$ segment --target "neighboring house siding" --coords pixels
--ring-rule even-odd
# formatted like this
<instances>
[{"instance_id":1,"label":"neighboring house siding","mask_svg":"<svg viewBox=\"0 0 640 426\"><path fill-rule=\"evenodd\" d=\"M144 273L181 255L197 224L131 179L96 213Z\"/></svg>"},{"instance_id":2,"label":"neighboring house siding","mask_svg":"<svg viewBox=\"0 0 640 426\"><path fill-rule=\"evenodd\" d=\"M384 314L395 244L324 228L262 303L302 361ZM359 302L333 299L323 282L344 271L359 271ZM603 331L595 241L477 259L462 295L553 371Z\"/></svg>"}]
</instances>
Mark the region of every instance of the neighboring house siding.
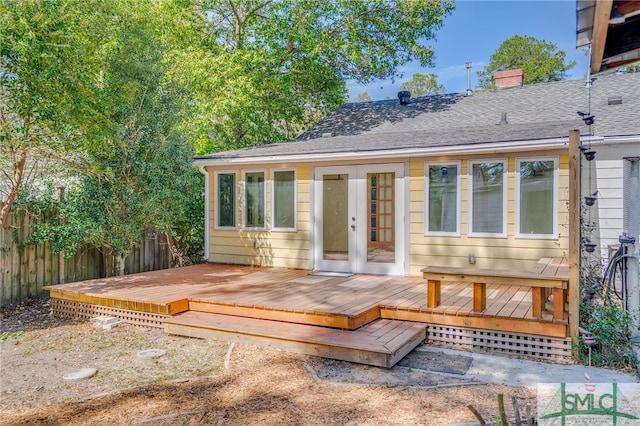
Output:
<instances>
[{"instance_id":1,"label":"neighboring house siding","mask_svg":"<svg viewBox=\"0 0 640 426\"><path fill-rule=\"evenodd\" d=\"M600 247L602 257L606 260L608 259L608 247L619 244L618 237L623 231L623 160L594 160L591 166L591 183L589 179L589 164L583 164L583 194L589 194L589 184L592 188L591 193L598 191L596 205L585 208L585 219L598 224L592 233L591 239Z\"/></svg>"},{"instance_id":2,"label":"neighboring house siding","mask_svg":"<svg viewBox=\"0 0 640 426\"><path fill-rule=\"evenodd\" d=\"M462 267L469 265L469 255L473 253L478 267L485 268L524 270L531 269L541 257L558 257L567 255L568 245L567 219L568 173L568 156L559 154L558 227L558 239L516 238L515 217L515 171L516 157L512 154L508 157L508 192L507 233L506 237L477 237L469 236L469 217L468 213L469 203L469 159L463 158L438 159L438 161L461 161L461 175L460 236L429 235L424 233L425 177L425 163L431 160L427 158L418 158L410 162L410 271L410 275L419 275L422 268L429 265ZM539 153L519 153L517 158L540 157Z\"/></svg>"},{"instance_id":3,"label":"neighboring house siding","mask_svg":"<svg viewBox=\"0 0 640 426\"><path fill-rule=\"evenodd\" d=\"M271 177L273 168L262 168L267 179L265 203L266 221L267 225L266 229L243 229L242 225L243 211L243 186L242 177L245 170L241 169L233 170L218 170L236 172L238 177L237 188L238 207L237 222L238 227L234 230L223 230L215 228L215 201L216 193L214 172L209 173L211 193L210 202L210 262L297 268L310 268L310 208L309 204L310 196L310 167L298 167L296 171L297 210L296 229L289 231L271 231L272 192L273 188Z\"/></svg>"}]
</instances>

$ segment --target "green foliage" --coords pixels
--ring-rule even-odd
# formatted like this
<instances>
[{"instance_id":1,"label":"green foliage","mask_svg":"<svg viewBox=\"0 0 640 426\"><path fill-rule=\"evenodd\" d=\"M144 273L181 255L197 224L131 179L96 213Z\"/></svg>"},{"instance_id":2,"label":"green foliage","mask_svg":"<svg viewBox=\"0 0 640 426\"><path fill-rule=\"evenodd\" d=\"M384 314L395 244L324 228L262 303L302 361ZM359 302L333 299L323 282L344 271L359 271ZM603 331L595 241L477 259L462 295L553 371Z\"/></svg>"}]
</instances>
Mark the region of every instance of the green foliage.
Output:
<instances>
[{"instance_id":1,"label":"green foliage","mask_svg":"<svg viewBox=\"0 0 640 426\"><path fill-rule=\"evenodd\" d=\"M10 337L18 337L23 335L24 334L23 331L15 331L13 332L7 331L0 333L0 342L4 342L5 341Z\"/></svg>"},{"instance_id":2,"label":"green foliage","mask_svg":"<svg viewBox=\"0 0 640 426\"><path fill-rule=\"evenodd\" d=\"M32 236L34 241L51 242L54 251L64 251L67 256L73 255L82 244L91 244L119 257L125 256L148 236L155 233L176 234L173 223L181 223L184 230L186 208L203 196L201 192L190 192L186 188L193 185L192 149L179 129L182 89L174 86L165 77L172 64L167 58L177 39L163 36L165 30L162 9L153 1L139 0L125 3L109 2L98 11L102 18L101 65L97 70L99 91L95 95L96 104L100 105L103 120L109 124L98 137L89 138L83 153L87 173L80 174L76 184L68 190L66 202L57 206L55 217L36 228ZM186 239L173 237L171 241L180 241L184 246Z\"/></svg>"},{"instance_id":3,"label":"green foliage","mask_svg":"<svg viewBox=\"0 0 640 426\"><path fill-rule=\"evenodd\" d=\"M595 298L583 300L580 306L581 327L596 337L596 344L592 347L591 356L592 365L597 366L621 369L628 368L635 368L637 361L634 352L631 347L631 331L632 319L630 314L624 310L619 299L614 297L610 290L598 287ZM578 344L581 361L587 363L589 351L587 346L581 337Z\"/></svg>"},{"instance_id":4,"label":"green foliage","mask_svg":"<svg viewBox=\"0 0 640 426\"><path fill-rule=\"evenodd\" d=\"M174 84L189 88L191 92L184 108L191 110L183 122L182 128L194 145L195 151L199 154L291 139L301 131L309 120L316 120L327 111L340 105L345 98L344 82L327 67L320 64L297 62L289 66L287 72L281 70L282 65L269 56L267 52L256 49L247 49L216 56L204 50L197 52L183 52L182 66L189 62L191 69L186 71L176 66L169 76ZM211 73L212 68L218 71Z\"/></svg>"},{"instance_id":5,"label":"green foliage","mask_svg":"<svg viewBox=\"0 0 640 426\"><path fill-rule=\"evenodd\" d=\"M634 63L636 64L631 64L624 67L623 66L624 73L636 73L640 72L640 63Z\"/></svg>"},{"instance_id":6,"label":"green foliage","mask_svg":"<svg viewBox=\"0 0 640 426\"><path fill-rule=\"evenodd\" d=\"M66 203L59 204L56 217L36 229L32 237L39 242L51 241L54 252L64 250L67 256L73 255L82 244L87 243L108 249L112 253L119 256L127 255L131 249L141 244L145 237L155 232L171 232L172 221L183 216L182 205L190 171L190 153L186 144L174 143L159 144L147 139L142 139L131 145L123 146L119 152L107 153L101 158L99 164L104 173L99 176L87 176L75 187L68 192Z\"/></svg>"},{"instance_id":7,"label":"green foliage","mask_svg":"<svg viewBox=\"0 0 640 426\"><path fill-rule=\"evenodd\" d=\"M433 47L423 45L442 24L444 16L453 10L453 2L448 0L422 1L344 1L328 2L323 0L283 1L231 1L209 0L199 6L208 13L206 36L199 44L179 54L171 78L192 92L188 102L192 112L184 122L183 130L188 133L198 154L288 140L344 102L346 94L345 79L352 79L362 83L395 75L399 66L416 58L424 66L432 65Z\"/></svg>"},{"instance_id":8,"label":"green foliage","mask_svg":"<svg viewBox=\"0 0 640 426\"><path fill-rule=\"evenodd\" d=\"M2 98L2 130L6 143L2 146L14 150L20 147L34 148L44 146L56 150L71 149L82 140L74 129L81 127L85 133L95 128L101 121L93 101L96 89L95 69L98 53L93 40L102 35L101 28L94 19L93 10L97 3L91 1L75 2L24 0L11 2L10 7L6 3L0 10L0 94Z\"/></svg>"},{"instance_id":9,"label":"green foliage","mask_svg":"<svg viewBox=\"0 0 640 426\"><path fill-rule=\"evenodd\" d=\"M602 264L600 259L595 260L581 249L583 254L580 264L580 291L582 298L579 308L580 327L596 338L596 342L591 348L591 364L595 366L622 369L628 368L635 369L637 362L635 354L631 346L631 335L632 318L630 313L625 310L621 302L603 282ZM581 235L587 238L595 229L596 223L587 219L585 205L581 210L580 227ZM578 353L582 362L589 363L589 348L581 336L578 341ZM585 238L580 243L584 245Z\"/></svg>"},{"instance_id":10,"label":"green foliage","mask_svg":"<svg viewBox=\"0 0 640 426\"><path fill-rule=\"evenodd\" d=\"M407 90L411 92L412 97L426 96L446 93L446 89L444 85L438 83L436 74L427 74L415 73L412 78L412 79L402 84L399 90Z\"/></svg>"},{"instance_id":11,"label":"green foliage","mask_svg":"<svg viewBox=\"0 0 640 426\"><path fill-rule=\"evenodd\" d=\"M95 135L100 134L105 123L95 102L98 87L96 83L96 69L99 65L99 47L94 41L103 37L102 26L97 24L95 10L99 5L98 1L89 0L80 2L62 1L25 0L1 3L0 8L0 141L0 187L9 189L3 196L6 205L0 216L1 227L25 178L25 171L28 167L34 169L42 161L53 159L59 163L59 169L82 168L83 149Z\"/></svg>"},{"instance_id":12,"label":"green foliage","mask_svg":"<svg viewBox=\"0 0 640 426\"><path fill-rule=\"evenodd\" d=\"M363 83L397 74L398 66L415 59L425 66L432 65L433 47L426 45L454 7L451 0L410 1L326 0L279 1L237 0L133 0L129 1L17 0L0 5L0 140L0 167L13 201L56 214L33 232L34 241L50 241L55 249L71 255L84 243L92 244L122 258L148 234L160 231L169 235L176 264L195 262L201 255L203 235L203 178L190 168L192 154L288 140L345 101L347 78ZM64 183L68 186L66 203L54 204L54 191L41 191L47 171L64 170ZM32 186L23 180L32 170L37 178ZM54 168L38 168L44 159ZM52 178L50 187L58 186Z\"/></svg>"},{"instance_id":13,"label":"green foliage","mask_svg":"<svg viewBox=\"0 0 640 426\"><path fill-rule=\"evenodd\" d=\"M180 205L182 214L175 218L172 223L171 234L171 241L172 253L174 260L174 264L178 266L183 266L202 262L204 253L203 251L205 230L204 225L204 175L195 169L192 169L185 187L185 191L181 195Z\"/></svg>"},{"instance_id":14,"label":"green foliage","mask_svg":"<svg viewBox=\"0 0 640 426\"><path fill-rule=\"evenodd\" d=\"M357 97L357 101L360 102L368 102L372 100L371 96L369 95L367 91L363 91L365 92L358 93Z\"/></svg>"},{"instance_id":15,"label":"green foliage","mask_svg":"<svg viewBox=\"0 0 640 426\"><path fill-rule=\"evenodd\" d=\"M435 30L441 27L444 17L454 9L454 2L446 0L427 1L341 0L336 1L314 0L304 0L293 2L284 0L266 2L258 0L238 1L204 0L201 7L210 14L212 42L229 52L252 48L267 53L286 69L301 60L308 64L325 63L342 78L355 80L361 83L368 83L374 79L397 75L398 66L416 59L424 66L433 64L433 47L423 45L425 40L433 39Z\"/></svg>"},{"instance_id":16,"label":"green foliage","mask_svg":"<svg viewBox=\"0 0 640 426\"><path fill-rule=\"evenodd\" d=\"M504 41L492 55L488 64L483 70L478 72L478 87L488 89L495 88L492 75L497 71L501 71L518 68L523 70L523 83L527 84L557 81L567 78L567 71L575 66L575 61L565 63L566 52L557 49L557 44L527 36L515 35Z\"/></svg>"}]
</instances>

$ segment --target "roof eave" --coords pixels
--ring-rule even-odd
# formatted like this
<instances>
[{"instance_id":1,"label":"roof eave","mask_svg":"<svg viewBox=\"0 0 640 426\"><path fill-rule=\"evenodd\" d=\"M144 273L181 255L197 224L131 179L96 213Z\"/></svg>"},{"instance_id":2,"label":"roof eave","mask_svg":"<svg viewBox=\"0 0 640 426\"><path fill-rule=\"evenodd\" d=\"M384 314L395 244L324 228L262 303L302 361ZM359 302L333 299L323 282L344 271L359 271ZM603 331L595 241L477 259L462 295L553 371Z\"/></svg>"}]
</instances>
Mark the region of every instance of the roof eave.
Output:
<instances>
[{"instance_id":1,"label":"roof eave","mask_svg":"<svg viewBox=\"0 0 640 426\"><path fill-rule=\"evenodd\" d=\"M567 131L567 136L549 139L516 141L447 146L385 150L334 152L315 154L300 154L246 157L197 158L193 161L195 166L202 167L221 165L235 165L281 163L321 163L339 160L341 161L393 159L408 158L418 156L453 155L478 154L496 154L510 152L538 151L564 148L568 146L569 138ZM591 144L603 143L604 138L593 136L588 139ZM586 140L584 134L582 138Z\"/></svg>"}]
</instances>

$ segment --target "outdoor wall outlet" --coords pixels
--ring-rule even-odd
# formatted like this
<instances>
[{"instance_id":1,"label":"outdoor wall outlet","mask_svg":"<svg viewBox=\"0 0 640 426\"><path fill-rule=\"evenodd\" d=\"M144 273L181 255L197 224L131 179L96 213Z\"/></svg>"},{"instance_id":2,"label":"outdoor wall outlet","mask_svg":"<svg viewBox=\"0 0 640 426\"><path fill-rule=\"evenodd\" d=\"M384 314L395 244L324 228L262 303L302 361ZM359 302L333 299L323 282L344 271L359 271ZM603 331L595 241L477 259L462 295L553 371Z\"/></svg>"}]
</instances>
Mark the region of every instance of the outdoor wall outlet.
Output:
<instances>
[{"instance_id":1,"label":"outdoor wall outlet","mask_svg":"<svg viewBox=\"0 0 640 426\"><path fill-rule=\"evenodd\" d=\"M473 254L469 254L468 256L468 260L469 264L475 264L476 262L475 255Z\"/></svg>"},{"instance_id":2,"label":"outdoor wall outlet","mask_svg":"<svg viewBox=\"0 0 640 426\"><path fill-rule=\"evenodd\" d=\"M259 248L259 244L257 240L254 240L253 244L253 248L256 249L258 249Z\"/></svg>"}]
</instances>

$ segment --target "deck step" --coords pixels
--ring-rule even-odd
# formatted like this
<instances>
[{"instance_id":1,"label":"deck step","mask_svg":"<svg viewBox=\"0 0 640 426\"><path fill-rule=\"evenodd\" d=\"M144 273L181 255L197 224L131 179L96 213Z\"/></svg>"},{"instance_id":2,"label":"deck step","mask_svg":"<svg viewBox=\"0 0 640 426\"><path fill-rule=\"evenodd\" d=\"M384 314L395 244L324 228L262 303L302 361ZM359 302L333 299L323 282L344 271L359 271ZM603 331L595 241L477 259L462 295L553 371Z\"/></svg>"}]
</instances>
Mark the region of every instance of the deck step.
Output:
<instances>
[{"instance_id":1,"label":"deck step","mask_svg":"<svg viewBox=\"0 0 640 426\"><path fill-rule=\"evenodd\" d=\"M237 303L220 303L193 299L189 301L189 311L195 311L218 314L277 321L335 328L350 330L355 330L376 319L380 318L380 307L375 303L367 302L354 313L349 314L329 312L297 310L293 308L277 308L260 305L245 306Z\"/></svg>"},{"instance_id":2,"label":"deck step","mask_svg":"<svg viewBox=\"0 0 640 426\"><path fill-rule=\"evenodd\" d=\"M293 352L382 367L390 368L426 339L426 324L407 321L379 319L356 330L342 330L323 327L194 311L188 311L165 320L165 329L169 334L208 339L213 339L255 344L262 344Z\"/></svg>"}]
</instances>

